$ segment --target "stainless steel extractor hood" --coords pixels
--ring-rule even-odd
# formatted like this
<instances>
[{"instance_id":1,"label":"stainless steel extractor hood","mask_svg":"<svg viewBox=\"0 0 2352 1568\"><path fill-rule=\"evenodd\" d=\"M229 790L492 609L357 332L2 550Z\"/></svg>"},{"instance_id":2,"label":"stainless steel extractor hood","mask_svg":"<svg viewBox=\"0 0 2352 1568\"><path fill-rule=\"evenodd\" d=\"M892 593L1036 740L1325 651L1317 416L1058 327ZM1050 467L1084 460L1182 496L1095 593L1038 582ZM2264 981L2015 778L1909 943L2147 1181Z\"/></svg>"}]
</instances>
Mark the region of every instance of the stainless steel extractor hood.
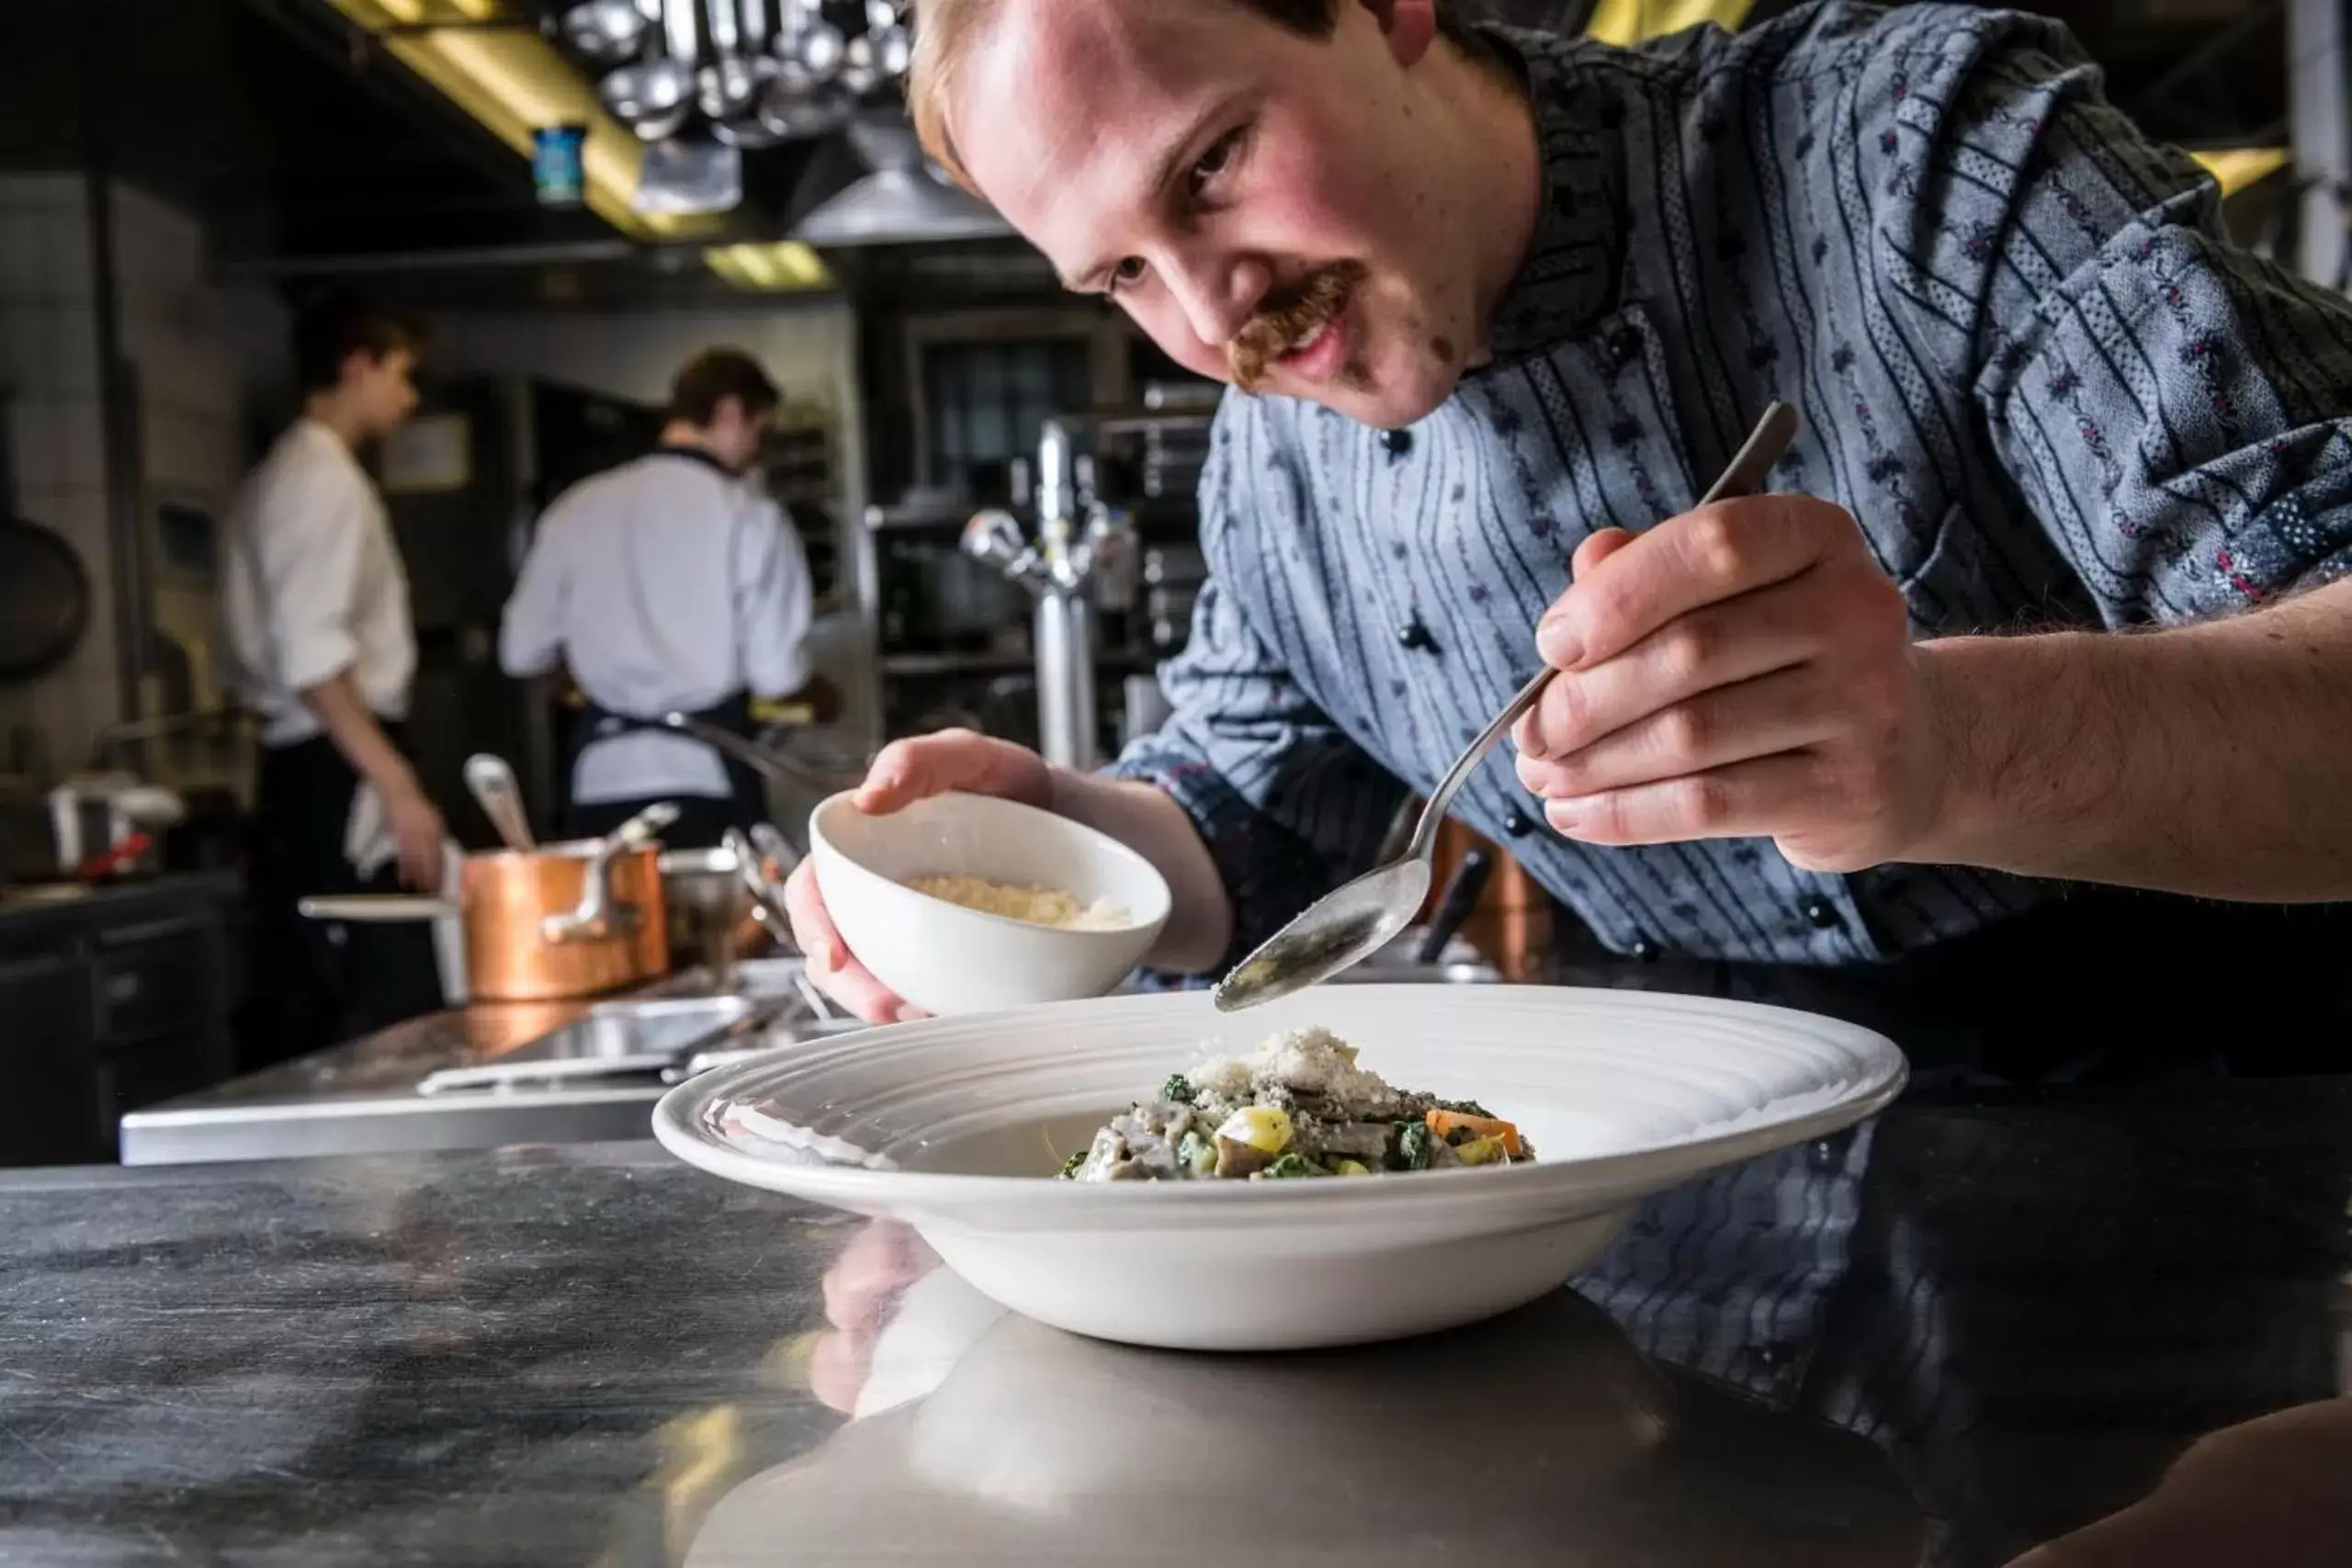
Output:
<instances>
[{"instance_id":1,"label":"stainless steel extractor hood","mask_svg":"<svg viewBox=\"0 0 2352 1568\"><path fill-rule=\"evenodd\" d=\"M935 173L924 159L911 125L899 112L876 109L860 114L845 129L850 146L870 172L818 203L794 227L790 237L819 247L845 247L1007 237L1014 231L990 207Z\"/></svg>"}]
</instances>

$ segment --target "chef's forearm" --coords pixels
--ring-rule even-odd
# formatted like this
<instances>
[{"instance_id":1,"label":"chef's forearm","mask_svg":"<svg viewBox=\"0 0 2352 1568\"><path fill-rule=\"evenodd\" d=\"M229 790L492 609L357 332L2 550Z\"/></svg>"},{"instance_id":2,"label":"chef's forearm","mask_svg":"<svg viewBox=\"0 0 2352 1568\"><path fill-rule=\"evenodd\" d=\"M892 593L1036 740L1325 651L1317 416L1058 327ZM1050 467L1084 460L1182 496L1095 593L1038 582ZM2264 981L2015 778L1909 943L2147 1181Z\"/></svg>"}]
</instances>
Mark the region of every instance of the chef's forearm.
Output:
<instances>
[{"instance_id":1,"label":"chef's forearm","mask_svg":"<svg viewBox=\"0 0 2352 1568\"><path fill-rule=\"evenodd\" d=\"M1204 974L1225 955L1232 940L1232 908L1219 872L1190 816L1158 786L1137 781L1111 778L1053 769L1051 809L1116 839L1149 860L1169 884L1172 900L1170 919L1146 960L1151 967L1176 974Z\"/></svg>"},{"instance_id":2,"label":"chef's forearm","mask_svg":"<svg viewBox=\"0 0 2352 1568\"><path fill-rule=\"evenodd\" d=\"M386 798L420 790L413 770L385 734L379 722L360 694L348 668L323 682L302 689L299 694L345 760Z\"/></svg>"},{"instance_id":3,"label":"chef's forearm","mask_svg":"<svg viewBox=\"0 0 2352 1568\"><path fill-rule=\"evenodd\" d=\"M2352 581L2228 620L2147 634L2078 634L1943 639L1919 647L1951 761L1942 811L1911 859L1978 865L2030 875L2092 880L2222 898L2285 902L2352 898Z\"/></svg>"}]
</instances>

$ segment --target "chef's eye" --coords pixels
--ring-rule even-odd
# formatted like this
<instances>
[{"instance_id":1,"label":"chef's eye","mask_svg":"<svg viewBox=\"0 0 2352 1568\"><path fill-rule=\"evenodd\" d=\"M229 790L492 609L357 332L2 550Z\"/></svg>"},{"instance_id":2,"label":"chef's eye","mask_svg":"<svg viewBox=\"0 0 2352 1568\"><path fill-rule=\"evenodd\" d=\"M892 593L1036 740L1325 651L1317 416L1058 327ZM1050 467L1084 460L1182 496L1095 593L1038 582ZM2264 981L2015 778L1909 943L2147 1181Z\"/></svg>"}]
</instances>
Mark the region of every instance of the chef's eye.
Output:
<instances>
[{"instance_id":1,"label":"chef's eye","mask_svg":"<svg viewBox=\"0 0 2352 1568\"><path fill-rule=\"evenodd\" d=\"M1238 127L1221 137L1208 148L1193 164L1188 174L1188 195L1197 197L1204 192L1210 184L1231 164L1247 127Z\"/></svg>"},{"instance_id":2,"label":"chef's eye","mask_svg":"<svg viewBox=\"0 0 2352 1568\"><path fill-rule=\"evenodd\" d=\"M1110 287L1113 291L1134 286L1141 281L1146 272L1146 264L1141 257L1130 255L1122 259L1111 269Z\"/></svg>"}]
</instances>

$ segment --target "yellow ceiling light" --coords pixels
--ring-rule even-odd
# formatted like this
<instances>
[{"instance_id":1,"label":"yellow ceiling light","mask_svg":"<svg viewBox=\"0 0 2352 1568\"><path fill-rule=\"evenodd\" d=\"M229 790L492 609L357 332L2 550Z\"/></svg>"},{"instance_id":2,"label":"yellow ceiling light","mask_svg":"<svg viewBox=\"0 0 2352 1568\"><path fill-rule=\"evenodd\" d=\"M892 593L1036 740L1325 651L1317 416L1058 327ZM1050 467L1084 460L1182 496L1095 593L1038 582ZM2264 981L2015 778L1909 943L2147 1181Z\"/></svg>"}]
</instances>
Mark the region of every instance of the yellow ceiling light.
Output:
<instances>
[{"instance_id":1,"label":"yellow ceiling light","mask_svg":"<svg viewBox=\"0 0 2352 1568\"><path fill-rule=\"evenodd\" d=\"M1727 30L1736 30L1752 7L1752 0L1598 0L1588 28L1589 36L1612 45L1628 46L1654 38L1665 37L1710 21Z\"/></svg>"},{"instance_id":2,"label":"yellow ceiling light","mask_svg":"<svg viewBox=\"0 0 2352 1568\"><path fill-rule=\"evenodd\" d=\"M2224 197L2236 194L2284 168L2291 159L2290 150L2282 147L2201 150L2190 155L2217 180Z\"/></svg>"},{"instance_id":3,"label":"yellow ceiling light","mask_svg":"<svg viewBox=\"0 0 2352 1568\"><path fill-rule=\"evenodd\" d=\"M765 292L815 290L830 288L834 280L816 251L799 242L785 241L769 243L743 243L707 248L703 254L707 267L732 287L741 289Z\"/></svg>"},{"instance_id":4,"label":"yellow ceiling light","mask_svg":"<svg viewBox=\"0 0 2352 1568\"><path fill-rule=\"evenodd\" d=\"M720 224L715 216L638 213L628 204L638 184L644 149L636 137L605 112L591 85L547 42L526 26L484 28L461 24L496 21L508 12L496 0L329 0L343 16L377 37L382 48L527 160L532 154L532 132L560 123L587 127L582 159L587 205L599 217L625 232L645 238L675 238L707 232ZM435 20L454 20L461 25L435 28Z\"/></svg>"},{"instance_id":5,"label":"yellow ceiling light","mask_svg":"<svg viewBox=\"0 0 2352 1568\"><path fill-rule=\"evenodd\" d=\"M1752 0L1599 0L1587 30L1595 39L1623 47L1669 35L1711 21L1727 31L1736 30L1752 7ZM2278 172L2290 162L2290 152L2281 146L2199 151L2190 155L2218 181L2224 196L2233 195Z\"/></svg>"}]
</instances>

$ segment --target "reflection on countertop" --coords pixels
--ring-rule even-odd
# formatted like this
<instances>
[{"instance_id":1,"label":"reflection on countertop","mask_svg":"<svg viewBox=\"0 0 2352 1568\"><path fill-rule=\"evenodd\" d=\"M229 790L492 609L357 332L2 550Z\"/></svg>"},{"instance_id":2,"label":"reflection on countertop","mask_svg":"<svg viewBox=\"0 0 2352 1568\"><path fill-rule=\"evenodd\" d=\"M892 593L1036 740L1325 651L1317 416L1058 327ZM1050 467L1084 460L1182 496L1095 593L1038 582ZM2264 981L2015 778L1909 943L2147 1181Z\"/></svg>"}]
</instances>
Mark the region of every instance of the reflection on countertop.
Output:
<instances>
[{"instance_id":1,"label":"reflection on countertop","mask_svg":"<svg viewBox=\"0 0 2352 1568\"><path fill-rule=\"evenodd\" d=\"M872 1352L875 1362L938 1360L936 1386L863 1417L815 1450L744 1482L717 1506L686 1560L691 1568L809 1562L867 1565L938 1560L952 1541L959 1561L1064 1564L1152 1559L1172 1549L1191 1562L1340 1566L1394 1561L1658 1562L1690 1568L1789 1562L1827 1568L1905 1568L1917 1561L1924 1521L1884 1456L1857 1437L1750 1404L1693 1376L1651 1367L1603 1313L1566 1292L1484 1325L1408 1342L1306 1355L1217 1357L1147 1350L1088 1340L999 1311L943 1269L921 1280Z\"/></svg>"},{"instance_id":2,"label":"reflection on countertop","mask_svg":"<svg viewBox=\"0 0 2352 1568\"><path fill-rule=\"evenodd\" d=\"M1351 1507L1409 1560L1562 1560L1589 1531L1619 1544L1610 1562L1698 1562L1729 1519L1753 1522L1751 1564L1843 1562L1883 1542L1905 1567L1991 1568L2147 1496L2197 1438L2352 1387L2352 1079L1953 1102L1912 1099L1852 1137L1814 1145L1659 1200L1577 1291L1614 1324L1564 1298L1459 1336L1311 1358L1191 1359L1077 1343L984 1313L933 1347L891 1337L900 1281L860 1275L876 1234L860 1222L711 1179L640 1144L138 1170L40 1171L0 1180L12 1265L0 1279L0 1559L23 1563L195 1560L559 1563L794 1562L973 1560L984 1528L1041 1562L1195 1560L1181 1538L1102 1529L1105 1498L1167 1499L1148 1466L1155 1426L1233 1448L1198 1460L1272 1562L1321 1521L1284 1511L1302 1463L1317 1508ZM2267 1478L2327 1438L2295 1423L2264 1432L2261 1467L2222 1465L2186 1500L2248 1518L2282 1505ZM2267 1555L2252 1525L2232 1568L2352 1560L2352 1524L2322 1491L2297 1503L2293 1555ZM789 1478L805 1471L865 1489L876 1533L846 1539L858 1516ZM1419 1412L1449 1385L1473 1411ZM809 1551L769 1510L792 1503ZM1417 1426L1445 1438L1416 1462Z\"/></svg>"}]
</instances>

